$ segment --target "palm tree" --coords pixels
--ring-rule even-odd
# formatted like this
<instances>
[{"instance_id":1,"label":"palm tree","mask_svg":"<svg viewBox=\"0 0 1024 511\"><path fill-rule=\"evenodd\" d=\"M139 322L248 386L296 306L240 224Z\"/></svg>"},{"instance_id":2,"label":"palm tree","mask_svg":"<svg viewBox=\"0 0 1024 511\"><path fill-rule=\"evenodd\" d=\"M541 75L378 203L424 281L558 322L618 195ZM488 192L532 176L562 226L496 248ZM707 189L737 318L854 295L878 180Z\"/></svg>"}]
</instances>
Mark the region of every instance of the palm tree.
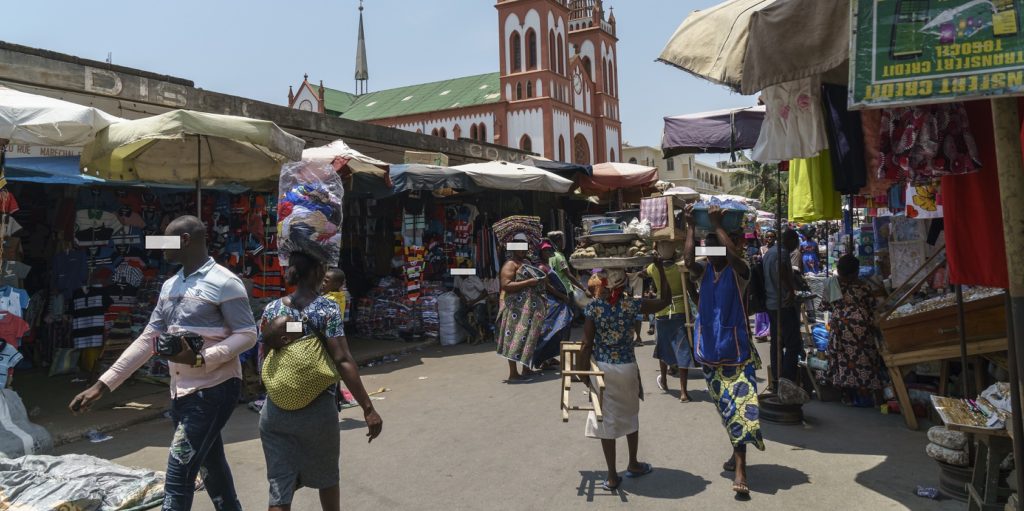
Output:
<instances>
[{"instance_id":1,"label":"palm tree","mask_svg":"<svg viewBox=\"0 0 1024 511\"><path fill-rule=\"evenodd\" d=\"M729 193L759 200L764 210L775 212L777 201L780 196L780 190L785 193L788 183L788 173L782 173L780 182L776 164L765 164L751 160L742 153L735 156L736 169L731 171L732 181L733 186ZM783 215L786 216L786 202L783 202Z\"/></svg>"}]
</instances>

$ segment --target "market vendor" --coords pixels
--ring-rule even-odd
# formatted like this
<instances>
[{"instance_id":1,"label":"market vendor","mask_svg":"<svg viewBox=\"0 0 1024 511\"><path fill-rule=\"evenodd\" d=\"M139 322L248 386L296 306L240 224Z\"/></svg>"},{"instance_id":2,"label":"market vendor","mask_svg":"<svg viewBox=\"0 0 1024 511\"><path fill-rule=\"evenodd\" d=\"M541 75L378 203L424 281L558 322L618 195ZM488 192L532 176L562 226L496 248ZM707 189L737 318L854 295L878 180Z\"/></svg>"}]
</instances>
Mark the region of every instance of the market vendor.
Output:
<instances>
[{"instance_id":1,"label":"market vendor","mask_svg":"<svg viewBox=\"0 0 1024 511\"><path fill-rule=\"evenodd\" d=\"M684 250L684 261L691 274L700 282L700 297L694 332L694 359L702 366L710 397L717 406L733 448L732 456L723 464L723 469L734 473L733 491L739 496L749 496L746 469L747 444L751 444L761 451L765 448L760 430L756 372L760 365L760 360L749 338L748 320L744 304L745 289L751 272L729 233L722 227L723 211L717 206L712 204L709 214L713 230L705 239L705 247L724 248L725 255L710 255L705 262L696 262L695 245L695 225L692 206L686 209L686 238Z\"/></svg>"},{"instance_id":2,"label":"market vendor","mask_svg":"<svg viewBox=\"0 0 1024 511\"><path fill-rule=\"evenodd\" d=\"M497 334L497 353L508 361L509 371L507 383L518 383L528 380L527 376L536 368L530 366L534 358L534 352L543 333L544 324L547 313L547 307L545 295L547 276L538 268L529 264L528 260L529 250L518 249L506 251L508 258L500 272L500 282L501 294ZM529 246L529 237L524 233L518 233L512 236L511 241ZM522 376L517 369L517 363L524 365Z\"/></svg>"},{"instance_id":3,"label":"market vendor","mask_svg":"<svg viewBox=\"0 0 1024 511\"><path fill-rule=\"evenodd\" d=\"M557 275L553 267L542 262L538 267L547 274L547 281L545 287L547 310L542 336L535 352L531 366L547 368L557 365L557 358L559 354L561 343L569 340L574 315L574 307L571 296L571 288L565 287L561 279ZM540 252L542 261L554 260L555 249L548 239L541 243Z\"/></svg>"},{"instance_id":4,"label":"market vendor","mask_svg":"<svg viewBox=\"0 0 1024 511\"><path fill-rule=\"evenodd\" d=\"M567 293L571 295L574 288L583 292L590 298L590 292L578 279L563 252L565 248L565 237L563 232L559 231L552 231L547 234L547 238L552 246L551 256L546 259L547 263L561 282Z\"/></svg>"},{"instance_id":5,"label":"market vendor","mask_svg":"<svg viewBox=\"0 0 1024 511\"><path fill-rule=\"evenodd\" d=\"M660 260L654 263L660 279L660 298L643 300L636 298L625 291L626 275L622 269L610 269L591 277L588 283L595 298L585 309L584 337L581 352L577 361L579 370L588 370L591 358L604 374L605 386L602 399L603 419L598 421L595 412L590 412L585 429L586 437L600 439L608 470L607 478L602 487L609 491L617 490L622 481L616 470L616 439L626 436L629 458L625 477L634 478L649 474L653 469L650 464L638 462L639 401L643 394L630 326L637 314L647 314L661 310L671 303L671 293Z\"/></svg>"},{"instance_id":6,"label":"market vendor","mask_svg":"<svg viewBox=\"0 0 1024 511\"><path fill-rule=\"evenodd\" d=\"M659 360L660 373L657 379L657 385L660 390L668 392L668 372L671 367L677 367L680 381L680 402L691 401L687 391L688 369L692 364L692 355L690 343L686 331L686 309L687 303L682 274L675 262L677 243L662 239L655 244L659 260L668 264L664 269L668 282L672 300L670 305L656 313L656 344L653 357ZM658 293L662 292L660 279L656 279L658 268L653 263L647 267L647 274L652 278Z\"/></svg>"},{"instance_id":7,"label":"market vendor","mask_svg":"<svg viewBox=\"0 0 1024 511\"><path fill-rule=\"evenodd\" d=\"M822 300L819 309L831 312L829 326L828 372L831 383L842 390L844 404L861 407L874 407L874 394L882 388L881 376L884 366L875 342L876 330L874 315L878 302L870 287L859 278L860 261L854 256L848 254L841 257L837 264L838 280L829 284L826 299ZM835 285L838 285L838 293L834 292Z\"/></svg>"}]
</instances>

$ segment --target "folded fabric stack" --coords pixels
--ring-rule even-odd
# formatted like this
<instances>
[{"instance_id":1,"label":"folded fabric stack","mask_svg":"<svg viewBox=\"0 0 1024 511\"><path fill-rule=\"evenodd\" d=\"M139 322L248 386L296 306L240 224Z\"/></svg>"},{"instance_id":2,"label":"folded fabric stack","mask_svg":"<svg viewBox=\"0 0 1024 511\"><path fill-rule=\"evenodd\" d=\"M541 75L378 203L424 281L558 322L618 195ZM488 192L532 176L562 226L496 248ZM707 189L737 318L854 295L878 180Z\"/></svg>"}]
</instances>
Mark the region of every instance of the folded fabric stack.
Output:
<instances>
[{"instance_id":1,"label":"folded fabric stack","mask_svg":"<svg viewBox=\"0 0 1024 511\"><path fill-rule=\"evenodd\" d=\"M526 235L529 242L535 247L539 246L540 241L543 235L543 229L540 217L530 216L522 216L518 215L504 218L493 225L493 232L502 246L513 241L513 237L517 234L522 234Z\"/></svg>"},{"instance_id":2,"label":"folded fabric stack","mask_svg":"<svg viewBox=\"0 0 1024 511\"><path fill-rule=\"evenodd\" d=\"M283 165L281 173L278 212L278 242L279 256L282 265L287 265L291 252L304 252L331 266L336 266L339 260L341 235L343 183L330 165L321 165L309 162L300 162Z\"/></svg>"}]
</instances>

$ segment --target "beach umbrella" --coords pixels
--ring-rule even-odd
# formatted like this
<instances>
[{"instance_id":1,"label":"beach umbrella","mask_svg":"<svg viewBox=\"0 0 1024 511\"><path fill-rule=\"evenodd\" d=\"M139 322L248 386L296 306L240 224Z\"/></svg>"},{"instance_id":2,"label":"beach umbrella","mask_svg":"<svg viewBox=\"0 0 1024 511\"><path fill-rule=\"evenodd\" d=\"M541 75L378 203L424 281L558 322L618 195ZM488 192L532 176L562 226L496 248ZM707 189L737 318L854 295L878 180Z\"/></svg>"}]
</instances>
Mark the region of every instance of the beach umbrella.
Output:
<instances>
[{"instance_id":1,"label":"beach umbrella","mask_svg":"<svg viewBox=\"0 0 1024 511\"><path fill-rule=\"evenodd\" d=\"M286 132L272 122L241 117L181 110L174 110L161 115L114 124L99 132L94 141L85 146L80 161L85 173L110 180L133 181L174 184L196 184L198 208L201 208L201 190L203 186L237 183L258 190L276 190L282 164L301 159L304 141Z\"/></svg>"},{"instance_id":2,"label":"beach umbrella","mask_svg":"<svg viewBox=\"0 0 1024 511\"><path fill-rule=\"evenodd\" d=\"M531 157L522 161L523 165L539 168L569 179L574 178L577 174L592 175L592 166L588 165L564 162L554 161L539 157Z\"/></svg>"},{"instance_id":3,"label":"beach umbrella","mask_svg":"<svg viewBox=\"0 0 1024 511\"><path fill-rule=\"evenodd\" d=\"M593 165L593 176L585 176L580 179L580 188L585 192L598 193L629 188L637 188L652 187L658 180L658 168L621 162L606 162Z\"/></svg>"},{"instance_id":4,"label":"beach umbrella","mask_svg":"<svg viewBox=\"0 0 1024 511\"><path fill-rule=\"evenodd\" d=\"M567 193L573 186L573 181L566 179L548 171L535 167L503 161L492 161L488 162L467 164L451 167L466 173L479 187L497 190L516 190Z\"/></svg>"},{"instance_id":5,"label":"beach umbrella","mask_svg":"<svg viewBox=\"0 0 1024 511\"><path fill-rule=\"evenodd\" d=\"M479 191L480 188L468 174L457 168L417 164L391 165L390 176L394 192L414 191L418 190L431 191L439 191L449 189L467 191Z\"/></svg>"},{"instance_id":6,"label":"beach umbrella","mask_svg":"<svg viewBox=\"0 0 1024 511\"><path fill-rule=\"evenodd\" d=\"M97 132L110 125L124 120L96 108L39 95L26 93L0 85L0 138L15 143L46 146L80 147L92 140Z\"/></svg>"},{"instance_id":7,"label":"beach umbrella","mask_svg":"<svg viewBox=\"0 0 1024 511\"><path fill-rule=\"evenodd\" d=\"M686 18L666 44L658 60L708 80L728 87L743 94L754 94L768 86L823 74L823 80L829 83L846 84L845 65L849 55L850 9L848 0L729 0L709 8L693 12Z\"/></svg>"},{"instance_id":8,"label":"beach umbrella","mask_svg":"<svg viewBox=\"0 0 1024 511\"><path fill-rule=\"evenodd\" d=\"M332 164L341 169L353 174L358 173L366 173L386 180L388 176L389 163L366 155L348 146L344 141L339 139L323 146L304 149L302 153L302 159L307 160Z\"/></svg>"}]
</instances>

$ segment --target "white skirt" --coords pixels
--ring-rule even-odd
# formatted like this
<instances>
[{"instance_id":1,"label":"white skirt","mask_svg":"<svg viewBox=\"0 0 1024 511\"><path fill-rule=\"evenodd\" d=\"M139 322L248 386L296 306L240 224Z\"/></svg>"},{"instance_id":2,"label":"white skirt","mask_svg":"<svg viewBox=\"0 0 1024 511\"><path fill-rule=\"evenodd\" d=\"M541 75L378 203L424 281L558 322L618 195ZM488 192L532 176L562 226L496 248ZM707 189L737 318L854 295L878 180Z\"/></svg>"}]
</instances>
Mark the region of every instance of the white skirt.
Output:
<instances>
[{"instance_id":1,"label":"white skirt","mask_svg":"<svg viewBox=\"0 0 1024 511\"><path fill-rule=\"evenodd\" d=\"M640 387L639 372L637 363L621 364L613 364L596 362L597 366L605 373L604 377L606 386L602 399L603 421L599 422L594 412L589 413L585 429L586 436L591 438L608 439L616 439L638 431L639 425L638 415L640 401L639 397Z\"/></svg>"}]
</instances>

